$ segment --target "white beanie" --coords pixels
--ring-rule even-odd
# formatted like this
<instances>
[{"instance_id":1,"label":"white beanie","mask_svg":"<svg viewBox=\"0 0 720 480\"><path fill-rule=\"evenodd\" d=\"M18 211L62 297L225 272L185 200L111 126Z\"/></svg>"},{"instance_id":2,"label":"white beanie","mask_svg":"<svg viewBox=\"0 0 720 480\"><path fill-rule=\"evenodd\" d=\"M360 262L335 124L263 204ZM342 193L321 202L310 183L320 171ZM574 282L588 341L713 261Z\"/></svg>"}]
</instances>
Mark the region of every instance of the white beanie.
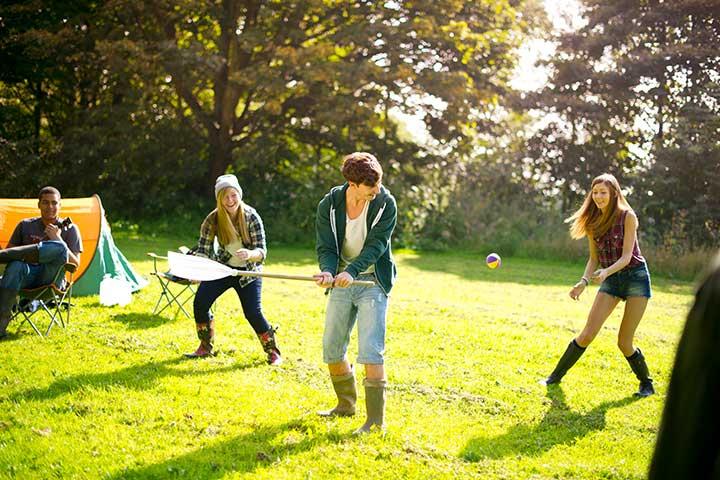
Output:
<instances>
[{"instance_id":1,"label":"white beanie","mask_svg":"<svg viewBox=\"0 0 720 480\"><path fill-rule=\"evenodd\" d=\"M227 174L219 176L216 180L215 187L215 196L217 197L218 193L223 189L229 187L233 188L237 190L241 200L243 193L236 176L232 174Z\"/></svg>"}]
</instances>

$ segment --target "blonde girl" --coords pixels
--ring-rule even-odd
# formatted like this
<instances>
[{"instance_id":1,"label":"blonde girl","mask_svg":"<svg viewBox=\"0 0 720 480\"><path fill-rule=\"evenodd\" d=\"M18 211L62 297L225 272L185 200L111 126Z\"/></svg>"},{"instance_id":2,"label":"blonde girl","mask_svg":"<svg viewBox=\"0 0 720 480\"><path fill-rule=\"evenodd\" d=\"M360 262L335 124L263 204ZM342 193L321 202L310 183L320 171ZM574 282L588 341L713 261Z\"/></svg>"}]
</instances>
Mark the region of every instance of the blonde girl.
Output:
<instances>
[{"instance_id":1,"label":"blonde girl","mask_svg":"<svg viewBox=\"0 0 720 480\"><path fill-rule=\"evenodd\" d=\"M193 254L210 258L236 269L251 271L260 271L267 252L263 223L258 213L250 206L242 202L242 190L235 175L222 175L216 179L215 190L217 206L203 221L198 244L193 250ZM190 358L204 357L213 355L215 327L213 315L210 308L217 298L228 289L233 288L239 297L244 315L256 333L265 353L269 364L278 365L283 361L276 343L275 332L266 319L261 309L261 297L262 279L258 277L245 277L229 276L217 280L200 282L194 301L194 314L200 346L193 352L185 355Z\"/></svg>"}]
</instances>

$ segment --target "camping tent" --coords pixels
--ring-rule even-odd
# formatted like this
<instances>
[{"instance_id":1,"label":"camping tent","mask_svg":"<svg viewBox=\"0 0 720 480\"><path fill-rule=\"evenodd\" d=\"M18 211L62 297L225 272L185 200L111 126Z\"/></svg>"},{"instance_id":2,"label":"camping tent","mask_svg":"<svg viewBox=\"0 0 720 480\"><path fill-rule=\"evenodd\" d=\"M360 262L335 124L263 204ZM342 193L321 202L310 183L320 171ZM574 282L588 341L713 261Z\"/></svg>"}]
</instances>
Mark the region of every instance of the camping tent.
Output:
<instances>
[{"instance_id":1,"label":"camping tent","mask_svg":"<svg viewBox=\"0 0 720 480\"><path fill-rule=\"evenodd\" d=\"M85 198L62 198L61 217L70 217L80 230L83 246L80 265L74 276L73 295L87 295L98 294L100 283L106 275L125 281L130 285L133 292L147 286L147 280L136 274L128 261L114 243L99 195ZM37 199L0 199L0 246L6 246L18 222L25 218L35 217L39 215Z\"/></svg>"}]
</instances>

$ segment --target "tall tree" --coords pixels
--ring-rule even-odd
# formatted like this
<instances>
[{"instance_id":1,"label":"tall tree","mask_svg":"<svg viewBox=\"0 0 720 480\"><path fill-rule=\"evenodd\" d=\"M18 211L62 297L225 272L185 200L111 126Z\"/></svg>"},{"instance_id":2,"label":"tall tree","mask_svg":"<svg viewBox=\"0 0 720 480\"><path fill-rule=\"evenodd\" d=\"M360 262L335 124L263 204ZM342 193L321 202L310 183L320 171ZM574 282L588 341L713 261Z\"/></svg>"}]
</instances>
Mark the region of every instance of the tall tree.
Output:
<instances>
[{"instance_id":1,"label":"tall tree","mask_svg":"<svg viewBox=\"0 0 720 480\"><path fill-rule=\"evenodd\" d=\"M512 52L528 25L518 9L523 2L504 0L463 1L459 0L393 1L388 2L315 0L292 1L226 0L209 3L194 0L137 2L119 0L109 3L118 21L118 26L146 57L162 64L197 134L209 142L208 181L226 170L253 141L264 135L289 135L302 143L322 145L345 151L367 145L369 137L381 138L390 131L387 112L394 107L412 114L423 110L430 133L441 142L456 144L464 139L463 129L488 104L495 104L502 93L513 62Z\"/></svg>"},{"instance_id":2,"label":"tall tree","mask_svg":"<svg viewBox=\"0 0 720 480\"><path fill-rule=\"evenodd\" d=\"M538 169L551 172L551 187L559 188L566 200L576 199L592 176L602 171L613 171L643 195L641 202L660 233L669 229L673 213L679 209L692 212L686 220L691 224L718 226L718 209L698 210L693 205L705 204L717 182L720 160L716 154L720 137L716 127L720 112L720 93L717 87L720 76L720 3L716 0L681 0L670 2L658 0L612 1L585 0L583 12L588 22L582 29L560 36L558 53L553 63L555 74L550 87L529 103L558 114L562 120L553 122L534 139L531 145ZM701 243L711 240L711 229L705 228L704 233L695 229L692 236Z\"/></svg>"}]
</instances>

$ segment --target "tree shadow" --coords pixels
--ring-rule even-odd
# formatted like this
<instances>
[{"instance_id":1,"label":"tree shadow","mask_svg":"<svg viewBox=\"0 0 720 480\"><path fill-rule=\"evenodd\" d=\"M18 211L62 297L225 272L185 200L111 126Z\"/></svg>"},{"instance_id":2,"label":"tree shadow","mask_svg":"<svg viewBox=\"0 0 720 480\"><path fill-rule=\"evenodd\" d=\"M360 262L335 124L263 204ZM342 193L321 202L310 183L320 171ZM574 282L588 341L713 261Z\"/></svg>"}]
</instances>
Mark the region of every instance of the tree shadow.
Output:
<instances>
[{"instance_id":1,"label":"tree shadow","mask_svg":"<svg viewBox=\"0 0 720 480\"><path fill-rule=\"evenodd\" d=\"M119 471L108 479L133 479L166 478L176 476L209 479L221 478L233 473L246 473L268 466L285 457L298 454L331 442L335 443L342 440L345 435L335 432L319 434L313 432L315 426L302 420L295 420L278 425L262 426L245 435L241 435L231 439L212 444L181 456L172 458L160 463Z\"/></svg>"},{"instance_id":2,"label":"tree shadow","mask_svg":"<svg viewBox=\"0 0 720 480\"><path fill-rule=\"evenodd\" d=\"M557 445L571 445L591 432L601 430L605 427L605 418L608 410L625 406L639 400L639 397L631 396L617 400L602 403L587 413L574 412L566 405L564 393L559 385L548 386L548 396L552 403L542 420L536 425L531 426L522 424L516 425L500 436L489 438L477 438L470 440L459 456L468 462L476 462L485 459L498 459L512 455L539 456Z\"/></svg>"},{"instance_id":3,"label":"tree shadow","mask_svg":"<svg viewBox=\"0 0 720 480\"><path fill-rule=\"evenodd\" d=\"M175 318L147 313L122 313L111 316L111 320L124 324L130 329L135 330L155 328L171 322L175 321Z\"/></svg>"},{"instance_id":4,"label":"tree shadow","mask_svg":"<svg viewBox=\"0 0 720 480\"><path fill-rule=\"evenodd\" d=\"M154 386L159 379L166 377L187 377L200 376L257 367L266 364L262 359L240 363L236 363L209 370L201 370L182 368L175 368L180 364L189 364L194 361L203 361L180 358L174 358L166 360L131 366L127 368L110 372L82 374L60 378L47 387L43 388L32 388L6 397L10 402L34 400L41 401L55 398L62 395L75 392L89 386L98 389L105 389L115 386L136 390L148 389Z\"/></svg>"}]
</instances>

